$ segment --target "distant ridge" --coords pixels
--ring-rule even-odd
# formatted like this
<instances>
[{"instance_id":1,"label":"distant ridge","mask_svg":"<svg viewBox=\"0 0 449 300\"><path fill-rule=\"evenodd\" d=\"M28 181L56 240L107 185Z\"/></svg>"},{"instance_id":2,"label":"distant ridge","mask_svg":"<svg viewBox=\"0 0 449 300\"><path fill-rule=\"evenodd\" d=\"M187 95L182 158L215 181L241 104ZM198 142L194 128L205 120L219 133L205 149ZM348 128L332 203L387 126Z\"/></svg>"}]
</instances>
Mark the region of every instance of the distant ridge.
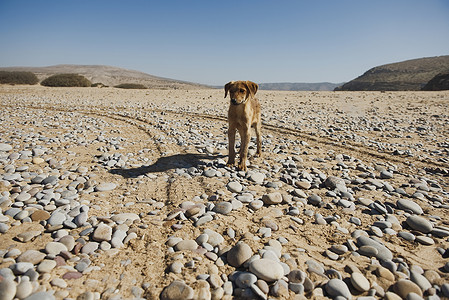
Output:
<instances>
[{"instance_id":1,"label":"distant ridge","mask_svg":"<svg viewBox=\"0 0 449 300\"><path fill-rule=\"evenodd\" d=\"M6 67L0 68L0 70L9 71L26 71L35 73L38 78L41 81L51 75L65 73L73 73L85 76L88 79L93 83L102 83L108 86L113 86L125 83L132 83L141 84L154 89L194 89L209 88L208 86L199 84L193 83L151 75L143 72L110 66L100 65L79 65L61 64L63 65L58 65L43 67Z\"/></svg>"},{"instance_id":2,"label":"distant ridge","mask_svg":"<svg viewBox=\"0 0 449 300\"><path fill-rule=\"evenodd\" d=\"M445 56L431 57L416 59L374 67L355 79L350 81L335 89L341 91L409 91L415 91L420 90L433 78L440 73L445 73L449 72L449 56Z\"/></svg>"},{"instance_id":3,"label":"distant ridge","mask_svg":"<svg viewBox=\"0 0 449 300\"><path fill-rule=\"evenodd\" d=\"M283 82L279 83L262 83L258 85L261 90L273 90L294 91L332 91L343 83L331 83L327 82L315 83L298 83Z\"/></svg>"}]
</instances>

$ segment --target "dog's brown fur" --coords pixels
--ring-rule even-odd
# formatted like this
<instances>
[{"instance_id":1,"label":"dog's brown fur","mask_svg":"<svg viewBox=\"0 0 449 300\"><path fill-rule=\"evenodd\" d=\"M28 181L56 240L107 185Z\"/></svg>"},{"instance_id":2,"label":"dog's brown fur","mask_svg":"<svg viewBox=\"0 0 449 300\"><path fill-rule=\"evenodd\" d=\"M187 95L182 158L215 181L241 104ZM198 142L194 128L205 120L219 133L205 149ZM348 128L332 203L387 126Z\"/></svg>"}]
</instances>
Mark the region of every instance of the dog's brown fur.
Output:
<instances>
[{"instance_id":1,"label":"dog's brown fur","mask_svg":"<svg viewBox=\"0 0 449 300\"><path fill-rule=\"evenodd\" d=\"M229 156L227 166L234 166L235 162L235 137L236 131L238 131L241 139L241 144L239 153L240 159L238 166L239 169L246 171L247 169L246 163L248 151L248 148L251 136L251 127L255 128L257 140L257 155L261 157L261 110L259 101L255 96L259 86L255 83L250 81L231 81L225 85L225 99L229 91L230 97L230 104L228 112L228 122L229 126L228 130Z\"/></svg>"}]
</instances>

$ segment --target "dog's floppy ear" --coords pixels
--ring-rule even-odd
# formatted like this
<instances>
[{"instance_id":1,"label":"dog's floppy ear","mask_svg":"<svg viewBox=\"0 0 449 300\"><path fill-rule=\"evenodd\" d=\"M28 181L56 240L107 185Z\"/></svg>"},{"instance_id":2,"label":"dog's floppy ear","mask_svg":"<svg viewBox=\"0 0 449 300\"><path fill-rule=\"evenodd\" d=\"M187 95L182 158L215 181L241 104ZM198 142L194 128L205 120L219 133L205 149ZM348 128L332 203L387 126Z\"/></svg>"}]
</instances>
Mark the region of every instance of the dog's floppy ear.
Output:
<instances>
[{"instance_id":1,"label":"dog's floppy ear","mask_svg":"<svg viewBox=\"0 0 449 300\"><path fill-rule=\"evenodd\" d=\"M224 98L226 98L229 90L232 85L234 82L235 81L232 81L228 83L225 85L225 94Z\"/></svg>"},{"instance_id":2,"label":"dog's floppy ear","mask_svg":"<svg viewBox=\"0 0 449 300\"><path fill-rule=\"evenodd\" d=\"M258 90L258 85L255 83L250 81L246 81L245 83L251 95L252 94L254 96Z\"/></svg>"}]
</instances>

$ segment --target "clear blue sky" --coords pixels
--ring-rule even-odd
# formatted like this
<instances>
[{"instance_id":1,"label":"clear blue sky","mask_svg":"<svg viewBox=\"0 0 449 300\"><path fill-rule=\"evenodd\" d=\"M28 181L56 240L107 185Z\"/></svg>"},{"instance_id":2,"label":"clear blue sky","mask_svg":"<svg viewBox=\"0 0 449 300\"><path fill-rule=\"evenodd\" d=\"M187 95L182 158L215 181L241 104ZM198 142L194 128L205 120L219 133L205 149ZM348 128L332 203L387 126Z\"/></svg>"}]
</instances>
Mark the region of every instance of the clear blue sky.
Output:
<instances>
[{"instance_id":1,"label":"clear blue sky","mask_svg":"<svg viewBox=\"0 0 449 300\"><path fill-rule=\"evenodd\" d=\"M342 82L351 80L374 66L416 58L443 55L449 55L449 0L351 0L283 1L265 0L245 1L187 0L171 1L131 0L127 1L79 0L0 0L0 66L45 66L59 64L98 64L115 66L142 71L154 75L207 84L221 85L230 80L244 79L259 82Z\"/></svg>"}]
</instances>

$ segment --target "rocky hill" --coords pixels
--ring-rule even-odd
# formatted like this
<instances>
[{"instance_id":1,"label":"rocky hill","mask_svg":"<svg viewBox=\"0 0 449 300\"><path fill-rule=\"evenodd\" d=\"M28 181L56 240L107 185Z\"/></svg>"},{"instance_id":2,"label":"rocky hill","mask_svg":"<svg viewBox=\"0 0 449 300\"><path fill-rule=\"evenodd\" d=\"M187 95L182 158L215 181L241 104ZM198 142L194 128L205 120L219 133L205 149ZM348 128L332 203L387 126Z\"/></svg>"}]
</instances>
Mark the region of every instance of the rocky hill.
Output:
<instances>
[{"instance_id":1,"label":"rocky hill","mask_svg":"<svg viewBox=\"0 0 449 300\"><path fill-rule=\"evenodd\" d=\"M421 90L432 78L441 73L449 71L449 55L447 56L442 56L416 59L374 67L355 79L335 89L341 91L379 91L383 90L396 91Z\"/></svg>"},{"instance_id":2,"label":"rocky hill","mask_svg":"<svg viewBox=\"0 0 449 300\"><path fill-rule=\"evenodd\" d=\"M297 83L283 82L281 83L263 83L259 84L260 90L273 90L296 91L332 91L343 83L337 83L339 84L326 82L316 83Z\"/></svg>"},{"instance_id":3,"label":"rocky hill","mask_svg":"<svg viewBox=\"0 0 449 300\"><path fill-rule=\"evenodd\" d=\"M449 72L445 73L443 73L439 74L430 80L421 90L430 91L449 90Z\"/></svg>"},{"instance_id":4,"label":"rocky hill","mask_svg":"<svg viewBox=\"0 0 449 300\"><path fill-rule=\"evenodd\" d=\"M113 86L125 83L132 83L141 84L149 88L160 89L190 89L207 88L207 86L198 84L166 78L154 76L149 74L138 71L125 69L111 66L97 65L54 65L56 66L40 67L12 67L0 68L0 70L9 71L26 71L35 73L40 81L54 74L69 73L73 73L85 76L88 79L93 83L101 83L108 86Z\"/></svg>"}]
</instances>

